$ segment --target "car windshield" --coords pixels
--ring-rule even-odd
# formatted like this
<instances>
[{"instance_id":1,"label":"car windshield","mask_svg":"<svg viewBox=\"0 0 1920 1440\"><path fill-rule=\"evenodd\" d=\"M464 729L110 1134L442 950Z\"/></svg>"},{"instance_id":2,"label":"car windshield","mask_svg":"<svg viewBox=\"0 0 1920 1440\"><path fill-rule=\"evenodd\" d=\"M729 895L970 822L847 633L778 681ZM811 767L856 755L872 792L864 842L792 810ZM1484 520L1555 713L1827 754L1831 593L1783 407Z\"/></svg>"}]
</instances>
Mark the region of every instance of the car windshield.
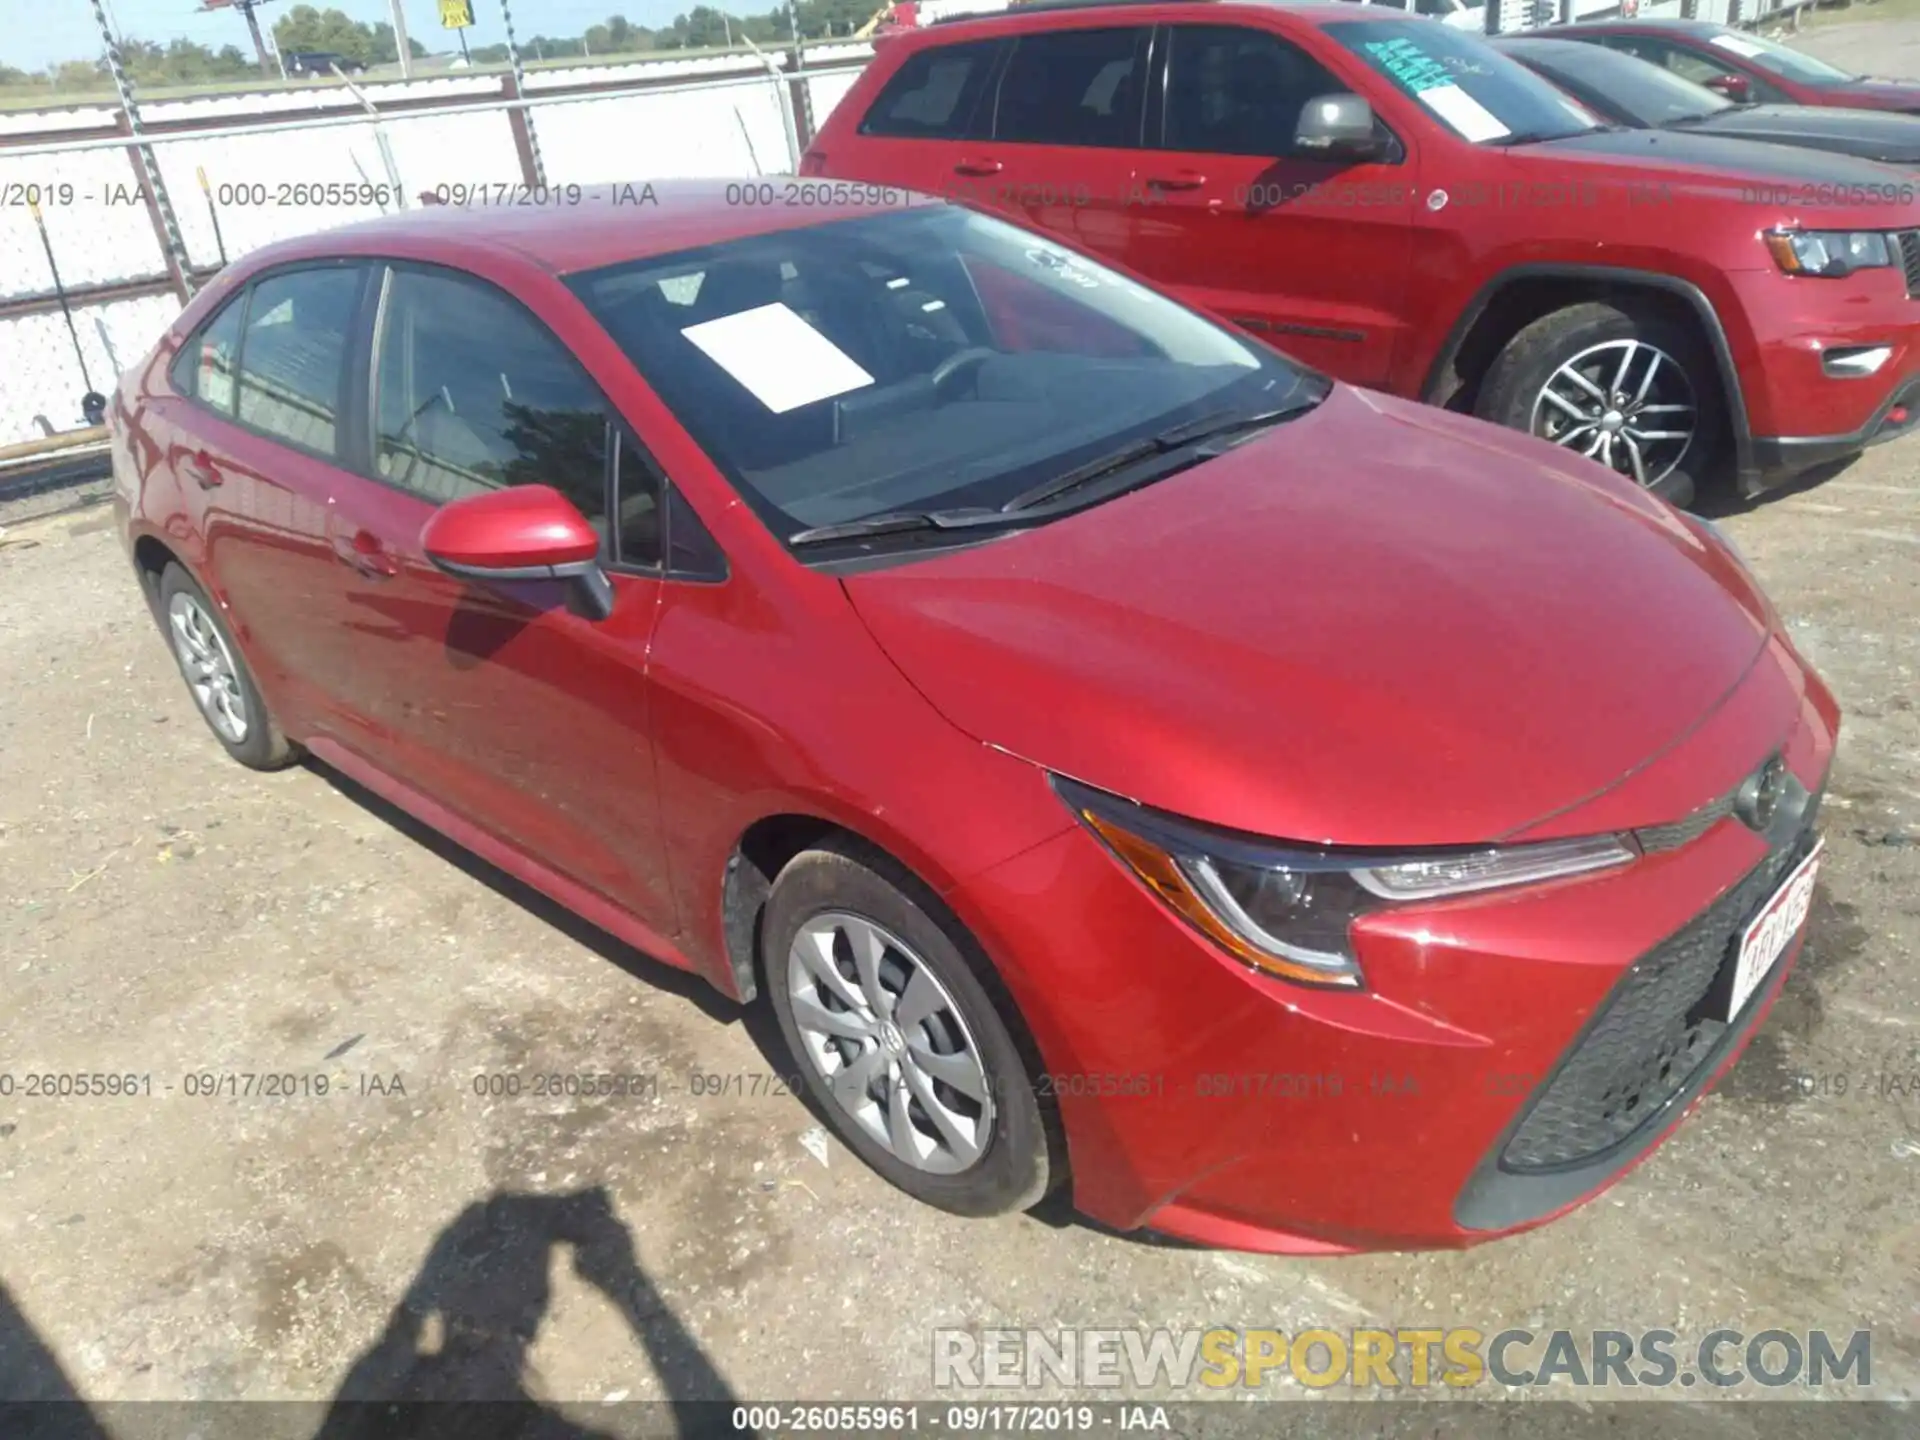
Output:
<instances>
[{"instance_id":1,"label":"car windshield","mask_svg":"<svg viewBox=\"0 0 1920 1440\"><path fill-rule=\"evenodd\" d=\"M1449 129L1470 142L1499 145L1559 139L1605 127L1595 115L1537 75L1467 31L1419 20L1335 22L1324 27L1328 34L1406 94L1422 104Z\"/></svg>"},{"instance_id":2,"label":"car windshield","mask_svg":"<svg viewBox=\"0 0 1920 1440\"><path fill-rule=\"evenodd\" d=\"M1791 47L1753 34L1727 31L1712 36L1708 42L1711 46L1744 59L1758 68L1796 82L1817 86L1847 83L1860 77Z\"/></svg>"},{"instance_id":3,"label":"car windshield","mask_svg":"<svg viewBox=\"0 0 1920 1440\"><path fill-rule=\"evenodd\" d=\"M915 513L1001 507L1100 467L1129 446L1199 421L1202 430L1308 405L1326 393L1323 377L1045 238L959 207L927 205L750 237L575 275L568 282L709 456L778 535Z\"/></svg>"},{"instance_id":4,"label":"car windshield","mask_svg":"<svg viewBox=\"0 0 1920 1440\"><path fill-rule=\"evenodd\" d=\"M1571 90L1577 98L1588 98L1646 128L1689 123L1735 107L1732 101L1669 70L1634 57L1595 46L1565 42L1528 43L1523 41L1515 43L1508 53Z\"/></svg>"}]
</instances>

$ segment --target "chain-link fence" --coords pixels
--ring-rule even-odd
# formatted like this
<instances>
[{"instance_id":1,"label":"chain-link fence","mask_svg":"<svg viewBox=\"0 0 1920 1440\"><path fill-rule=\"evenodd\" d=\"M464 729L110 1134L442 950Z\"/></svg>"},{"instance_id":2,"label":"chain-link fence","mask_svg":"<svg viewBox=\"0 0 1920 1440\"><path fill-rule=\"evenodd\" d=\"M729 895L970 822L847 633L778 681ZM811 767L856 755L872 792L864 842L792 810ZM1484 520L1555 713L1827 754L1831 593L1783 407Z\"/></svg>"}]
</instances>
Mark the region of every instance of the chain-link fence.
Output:
<instances>
[{"instance_id":1,"label":"chain-link fence","mask_svg":"<svg viewBox=\"0 0 1920 1440\"><path fill-rule=\"evenodd\" d=\"M157 339L198 285L229 260L274 241L417 204L422 193L457 199L567 185L792 172L811 130L844 94L872 52L865 44L810 46L800 67L792 54L714 57L526 72L524 93L509 76L475 76L144 104L137 135L118 106L0 115L0 456L9 446L84 425L81 400L89 390L104 392ZM148 184L135 141L151 151L159 186Z\"/></svg>"}]
</instances>

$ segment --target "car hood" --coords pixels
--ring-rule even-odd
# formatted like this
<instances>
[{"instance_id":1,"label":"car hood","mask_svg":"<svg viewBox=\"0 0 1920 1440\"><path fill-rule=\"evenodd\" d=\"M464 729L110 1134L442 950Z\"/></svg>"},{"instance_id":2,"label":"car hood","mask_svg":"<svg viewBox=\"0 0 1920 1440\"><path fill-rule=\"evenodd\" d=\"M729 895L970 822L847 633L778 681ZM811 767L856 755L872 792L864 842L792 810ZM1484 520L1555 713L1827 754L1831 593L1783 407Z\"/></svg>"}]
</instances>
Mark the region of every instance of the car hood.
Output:
<instances>
[{"instance_id":1,"label":"car hood","mask_svg":"<svg viewBox=\"0 0 1920 1440\"><path fill-rule=\"evenodd\" d=\"M1764 647L1771 611L1741 570L1667 508L1592 464L1526 436L1424 406L1338 385L1318 409L1200 466L1034 530L842 579L852 603L886 653L937 710L977 739L1107 791L1226 827L1309 842L1373 845L1457 844L1498 838L1604 790L1681 738L1733 690Z\"/></svg>"},{"instance_id":2,"label":"car hood","mask_svg":"<svg viewBox=\"0 0 1920 1440\"><path fill-rule=\"evenodd\" d=\"M1843 189L1850 186L1883 187L1904 179L1873 161L1803 149L1791 144L1760 146L1749 139L1716 134L1705 128L1688 127L1679 129L1627 129L1593 132L1516 148L1510 154L1528 152L1564 163L1586 160L1629 164L1650 179L1688 175L1736 181L1755 179Z\"/></svg>"},{"instance_id":3,"label":"car hood","mask_svg":"<svg viewBox=\"0 0 1920 1440\"><path fill-rule=\"evenodd\" d=\"M1777 105L1760 105L1724 110L1683 129L1693 134L1734 137L1796 145L1888 163L1920 164L1920 118L1874 110Z\"/></svg>"}]
</instances>

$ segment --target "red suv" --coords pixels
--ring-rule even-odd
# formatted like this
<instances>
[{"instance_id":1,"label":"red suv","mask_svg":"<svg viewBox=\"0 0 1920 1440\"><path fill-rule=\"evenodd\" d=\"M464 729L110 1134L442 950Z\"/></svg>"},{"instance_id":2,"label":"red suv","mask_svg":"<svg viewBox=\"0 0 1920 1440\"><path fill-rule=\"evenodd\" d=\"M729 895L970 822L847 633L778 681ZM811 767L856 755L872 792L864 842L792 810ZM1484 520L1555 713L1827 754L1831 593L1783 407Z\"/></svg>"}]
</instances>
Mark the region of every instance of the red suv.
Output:
<instances>
[{"instance_id":1,"label":"red suv","mask_svg":"<svg viewBox=\"0 0 1920 1440\"><path fill-rule=\"evenodd\" d=\"M807 150L804 172L939 192L1008 213L1149 277L1345 380L1477 414L1591 456L1678 504L1729 461L1747 495L1909 429L1920 397L1920 189L1908 173L1851 158L1721 138L1613 128L1475 35L1387 10L1185 2L1032 6L1016 13L931 27L886 44Z\"/></svg>"}]
</instances>

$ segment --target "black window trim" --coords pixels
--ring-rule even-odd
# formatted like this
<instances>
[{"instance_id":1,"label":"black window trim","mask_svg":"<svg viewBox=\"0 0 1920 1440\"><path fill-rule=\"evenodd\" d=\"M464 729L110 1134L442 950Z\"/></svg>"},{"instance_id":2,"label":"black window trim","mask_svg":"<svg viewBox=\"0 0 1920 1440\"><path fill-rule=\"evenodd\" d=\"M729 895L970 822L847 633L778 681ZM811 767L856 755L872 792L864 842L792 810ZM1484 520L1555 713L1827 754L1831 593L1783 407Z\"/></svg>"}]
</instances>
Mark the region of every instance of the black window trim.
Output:
<instances>
[{"instance_id":1,"label":"black window trim","mask_svg":"<svg viewBox=\"0 0 1920 1440\"><path fill-rule=\"evenodd\" d=\"M614 403L575 352L546 321L504 287L461 267L405 256L371 256L367 260L381 272L371 304L363 304L351 375L358 390L355 463L349 464L344 456L335 462L342 470L429 505L431 498L377 473L374 462L379 372L379 347L395 271L420 272L486 287L515 307L572 360L602 406L610 436L603 476L602 503L606 537L600 562L608 572L640 578L705 583L723 583L731 572L726 552L688 500L683 499L720 561L719 575L691 569L676 570L671 566L670 492L678 488L647 446L639 439L636 428ZM626 561L619 556L618 489L621 462L630 452L655 484L660 515L660 561L648 565Z\"/></svg>"},{"instance_id":2,"label":"black window trim","mask_svg":"<svg viewBox=\"0 0 1920 1440\"><path fill-rule=\"evenodd\" d=\"M299 455L339 468L348 468L347 437L352 431L352 392L356 335L366 303L371 264L362 256L297 259L264 269L248 277L239 293L227 300L192 332L169 367L169 379L175 393L198 409L237 427L248 435L285 447ZM341 357L339 402L334 418L336 447L333 453L324 452L240 418L237 410L245 371L245 346L255 292L261 283L298 273L338 269L360 269L360 287ZM235 344L234 369L235 389L233 410L225 412L201 400L196 382L191 394L183 390L175 373L183 355L198 345L206 330L235 305L241 305L241 327Z\"/></svg>"},{"instance_id":3,"label":"black window trim","mask_svg":"<svg viewBox=\"0 0 1920 1440\"><path fill-rule=\"evenodd\" d=\"M1044 146L1110 152L1136 152L1146 149L1147 117L1151 90L1152 38L1157 25L1137 23L1113 23L1112 18L1102 14L1098 23L1021 31L1009 37L1000 57L998 72L990 77L991 102L984 131L979 137L995 145ZM1034 141L1007 137L1000 135L1000 113L1005 81L1023 41L1046 39L1065 34L1098 31L1129 31L1135 33L1135 56L1141 67L1142 78L1150 83L1141 85L1132 140L1123 146L1092 146L1068 145L1052 140Z\"/></svg>"}]
</instances>

